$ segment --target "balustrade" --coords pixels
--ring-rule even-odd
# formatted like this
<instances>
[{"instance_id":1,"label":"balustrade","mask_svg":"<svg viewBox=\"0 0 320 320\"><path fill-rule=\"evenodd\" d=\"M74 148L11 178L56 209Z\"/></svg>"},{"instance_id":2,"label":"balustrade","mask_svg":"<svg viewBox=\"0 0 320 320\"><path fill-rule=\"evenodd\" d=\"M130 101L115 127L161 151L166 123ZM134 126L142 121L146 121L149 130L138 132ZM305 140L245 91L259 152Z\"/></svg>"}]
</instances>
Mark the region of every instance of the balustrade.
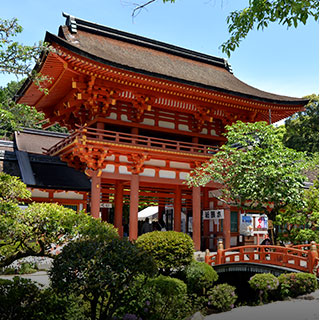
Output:
<instances>
[{"instance_id":1,"label":"balustrade","mask_svg":"<svg viewBox=\"0 0 320 320\"><path fill-rule=\"evenodd\" d=\"M153 149L157 149L202 155L208 157L217 152L219 148L205 145L187 142L169 140L160 138L149 137L140 135L125 133L111 131L87 127L83 128L81 127L69 136L48 150L46 150L47 154L54 155L64 148L76 141L84 143L89 141L99 143L111 143L121 145L133 145Z\"/></svg>"},{"instance_id":2,"label":"balustrade","mask_svg":"<svg viewBox=\"0 0 320 320\"><path fill-rule=\"evenodd\" d=\"M210 265L215 265L233 263L239 263L243 262L248 263L256 263L274 265L312 273L318 273L318 268L319 260L317 248L318 244L312 243L309 245L302 245L297 248L291 247L256 245L252 245L223 249L223 243L219 242L217 253L210 255L208 251L206 253L205 262ZM306 248L304 247L310 248L310 250L301 250Z\"/></svg>"}]
</instances>

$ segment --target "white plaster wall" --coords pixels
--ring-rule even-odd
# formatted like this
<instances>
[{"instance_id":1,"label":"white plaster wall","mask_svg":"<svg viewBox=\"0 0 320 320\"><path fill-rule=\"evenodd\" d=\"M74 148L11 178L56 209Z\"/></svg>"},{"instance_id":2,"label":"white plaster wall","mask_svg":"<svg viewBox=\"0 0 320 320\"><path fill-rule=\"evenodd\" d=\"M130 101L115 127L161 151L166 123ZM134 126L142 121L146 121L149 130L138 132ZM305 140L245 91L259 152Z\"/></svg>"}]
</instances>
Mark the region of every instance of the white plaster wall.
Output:
<instances>
[{"instance_id":1,"label":"white plaster wall","mask_svg":"<svg viewBox=\"0 0 320 320\"><path fill-rule=\"evenodd\" d=\"M127 162L125 163L129 162L127 156L119 156L119 161L122 162Z\"/></svg>"},{"instance_id":2,"label":"white plaster wall","mask_svg":"<svg viewBox=\"0 0 320 320\"><path fill-rule=\"evenodd\" d=\"M173 168L186 169L190 169L190 164L188 163L179 162L171 161L170 163L170 167Z\"/></svg>"},{"instance_id":3,"label":"white plaster wall","mask_svg":"<svg viewBox=\"0 0 320 320\"><path fill-rule=\"evenodd\" d=\"M154 169L150 169L146 168L143 172L138 175L142 176L155 177L155 171Z\"/></svg>"},{"instance_id":4,"label":"white plaster wall","mask_svg":"<svg viewBox=\"0 0 320 320\"><path fill-rule=\"evenodd\" d=\"M131 174L131 172L129 172L126 166L119 166L119 173L122 174Z\"/></svg>"},{"instance_id":5,"label":"white plaster wall","mask_svg":"<svg viewBox=\"0 0 320 320\"><path fill-rule=\"evenodd\" d=\"M130 122L129 121L127 115L123 114L121 114L121 120L124 121Z\"/></svg>"},{"instance_id":6,"label":"white plaster wall","mask_svg":"<svg viewBox=\"0 0 320 320\"><path fill-rule=\"evenodd\" d=\"M113 173L115 171L115 167L116 166L109 164L101 171L106 172Z\"/></svg>"},{"instance_id":7,"label":"white plaster wall","mask_svg":"<svg viewBox=\"0 0 320 320\"><path fill-rule=\"evenodd\" d=\"M176 178L176 174L175 171L161 170L159 172L159 176L160 178L164 178L175 179Z\"/></svg>"},{"instance_id":8,"label":"white plaster wall","mask_svg":"<svg viewBox=\"0 0 320 320\"><path fill-rule=\"evenodd\" d=\"M189 173L185 172L180 172L179 174L179 178L183 180L185 180L189 177Z\"/></svg>"},{"instance_id":9,"label":"white plaster wall","mask_svg":"<svg viewBox=\"0 0 320 320\"><path fill-rule=\"evenodd\" d=\"M175 124L170 122L163 121L159 121L159 127L174 129L175 128Z\"/></svg>"},{"instance_id":10,"label":"white plaster wall","mask_svg":"<svg viewBox=\"0 0 320 320\"><path fill-rule=\"evenodd\" d=\"M162 167L166 166L166 161L162 160L151 159L149 160L144 162L145 165L150 165L158 167Z\"/></svg>"},{"instance_id":11,"label":"white plaster wall","mask_svg":"<svg viewBox=\"0 0 320 320\"><path fill-rule=\"evenodd\" d=\"M147 118L143 119L142 123L148 125L154 126L155 122L153 119L150 119Z\"/></svg>"},{"instance_id":12,"label":"white plaster wall","mask_svg":"<svg viewBox=\"0 0 320 320\"><path fill-rule=\"evenodd\" d=\"M183 124L179 124L178 127L179 131L180 130L191 132L191 129L190 131L188 126Z\"/></svg>"},{"instance_id":13,"label":"white plaster wall","mask_svg":"<svg viewBox=\"0 0 320 320\"><path fill-rule=\"evenodd\" d=\"M217 136L216 132L213 128L210 133L211 133L212 136Z\"/></svg>"},{"instance_id":14,"label":"white plaster wall","mask_svg":"<svg viewBox=\"0 0 320 320\"><path fill-rule=\"evenodd\" d=\"M72 191L69 191L65 192L58 192L54 193L53 197L59 199L74 199L81 200L83 199L83 195Z\"/></svg>"},{"instance_id":15,"label":"white plaster wall","mask_svg":"<svg viewBox=\"0 0 320 320\"><path fill-rule=\"evenodd\" d=\"M115 159L115 155L112 155L105 158L105 159L110 161L114 161Z\"/></svg>"},{"instance_id":16,"label":"white plaster wall","mask_svg":"<svg viewBox=\"0 0 320 320\"><path fill-rule=\"evenodd\" d=\"M112 119L116 120L117 118L117 114L113 112L111 113L110 114L108 117L105 118Z\"/></svg>"},{"instance_id":17,"label":"white plaster wall","mask_svg":"<svg viewBox=\"0 0 320 320\"><path fill-rule=\"evenodd\" d=\"M32 197L36 197L47 198L49 197L49 193L47 192L41 191L37 189L35 189L31 191L32 190L30 190L32 194Z\"/></svg>"}]
</instances>

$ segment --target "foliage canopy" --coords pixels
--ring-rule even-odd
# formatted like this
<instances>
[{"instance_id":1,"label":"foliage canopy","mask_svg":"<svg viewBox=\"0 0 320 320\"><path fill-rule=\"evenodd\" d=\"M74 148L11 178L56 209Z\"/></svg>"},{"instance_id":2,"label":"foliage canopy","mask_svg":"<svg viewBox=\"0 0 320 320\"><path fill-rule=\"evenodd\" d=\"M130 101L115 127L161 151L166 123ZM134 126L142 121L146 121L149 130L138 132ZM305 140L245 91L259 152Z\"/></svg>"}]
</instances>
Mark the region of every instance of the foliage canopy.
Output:
<instances>
[{"instance_id":1,"label":"foliage canopy","mask_svg":"<svg viewBox=\"0 0 320 320\"><path fill-rule=\"evenodd\" d=\"M227 143L221 147L220 151L213 156L209 162L194 170L188 181L188 185L203 186L212 180L221 183L221 194L218 198L226 203L236 205L244 209L259 210L265 212L273 221L280 209L290 205L295 205L297 209L304 205L303 185L307 178L301 173L306 166L305 155L285 147L275 129L265 122L245 123L239 121L226 128Z\"/></svg>"},{"instance_id":2,"label":"foliage canopy","mask_svg":"<svg viewBox=\"0 0 320 320\"><path fill-rule=\"evenodd\" d=\"M301 111L295 114L290 117L285 121L285 125L284 144L288 147L294 149L298 151L305 151L309 154L319 152L319 96L314 94L306 97L304 97L309 99L309 102L306 106L305 111Z\"/></svg>"},{"instance_id":3,"label":"foliage canopy","mask_svg":"<svg viewBox=\"0 0 320 320\"><path fill-rule=\"evenodd\" d=\"M18 207L19 200L31 196L25 185L16 177L12 177L4 173L0 173L0 255L0 267L8 266L13 262L18 259L29 256L44 256L55 258L55 254L51 250L51 244L62 245L75 238L90 239L105 239L118 237L117 230L110 224L103 222L88 215L82 212L77 213L71 209L66 208L60 205L52 203L32 203L24 211Z\"/></svg>"}]
</instances>

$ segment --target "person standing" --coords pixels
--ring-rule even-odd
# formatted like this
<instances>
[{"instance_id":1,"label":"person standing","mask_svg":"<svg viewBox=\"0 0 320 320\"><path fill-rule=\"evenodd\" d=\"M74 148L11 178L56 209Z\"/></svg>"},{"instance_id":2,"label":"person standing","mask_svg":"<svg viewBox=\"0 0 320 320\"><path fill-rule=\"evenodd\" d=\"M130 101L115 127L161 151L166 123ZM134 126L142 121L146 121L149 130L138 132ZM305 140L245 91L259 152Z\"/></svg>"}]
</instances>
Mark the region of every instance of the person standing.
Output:
<instances>
[{"instance_id":1,"label":"person standing","mask_svg":"<svg viewBox=\"0 0 320 320\"><path fill-rule=\"evenodd\" d=\"M151 232L153 231L152 224L150 224L149 219L148 217L147 217L144 222L141 229L141 234L142 234L146 233Z\"/></svg>"}]
</instances>

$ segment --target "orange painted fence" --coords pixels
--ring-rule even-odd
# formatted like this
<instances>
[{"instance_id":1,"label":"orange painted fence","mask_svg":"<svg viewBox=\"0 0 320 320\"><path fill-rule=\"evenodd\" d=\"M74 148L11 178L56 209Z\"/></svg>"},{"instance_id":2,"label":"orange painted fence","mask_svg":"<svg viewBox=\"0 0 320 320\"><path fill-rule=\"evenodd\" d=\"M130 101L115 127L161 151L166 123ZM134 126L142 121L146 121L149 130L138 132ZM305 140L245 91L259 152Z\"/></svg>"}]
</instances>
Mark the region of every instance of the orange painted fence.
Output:
<instances>
[{"instance_id":1,"label":"orange painted fence","mask_svg":"<svg viewBox=\"0 0 320 320\"><path fill-rule=\"evenodd\" d=\"M210 265L216 265L234 263L255 263L272 265L284 267L306 272L313 273L317 275L319 274L319 257L316 244L313 241L310 246L302 245L302 248L276 246L254 245L235 247L227 249L223 249L222 241L220 240L217 253L210 255L208 249L205 258L205 262ZM302 250L306 248L310 248L307 250Z\"/></svg>"}]
</instances>

